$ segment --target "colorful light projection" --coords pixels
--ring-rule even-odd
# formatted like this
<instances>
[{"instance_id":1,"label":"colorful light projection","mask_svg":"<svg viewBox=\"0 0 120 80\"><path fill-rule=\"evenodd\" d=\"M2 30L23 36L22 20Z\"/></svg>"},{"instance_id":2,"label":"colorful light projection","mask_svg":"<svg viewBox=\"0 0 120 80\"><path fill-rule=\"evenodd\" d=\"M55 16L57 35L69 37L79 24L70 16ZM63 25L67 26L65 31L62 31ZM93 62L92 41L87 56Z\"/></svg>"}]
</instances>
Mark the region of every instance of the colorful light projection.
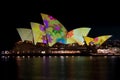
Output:
<instances>
[{"instance_id":1,"label":"colorful light projection","mask_svg":"<svg viewBox=\"0 0 120 80\"><path fill-rule=\"evenodd\" d=\"M68 44L77 43L74 38L72 38L74 34L74 30L71 30L71 31L67 33L66 40L66 44Z\"/></svg>"},{"instance_id":2,"label":"colorful light projection","mask_svg":"<svg viewBox=\"0 0 120 80\"><path fill-rule=\"evenodd\" d=\"M32 22L31 21L31 26L34 38L34 44L36 45L37 42L43 43L47 43L46 35L45 30L45 29L44 25L38 23Z\"/></svg>"},{"instance_id":3,"label":"colorful light projection","mask_svg":"<svg viewBox=\"0 0 120 80\"><path fill-rule=\"evenodd\" d=\"M95 43L93 42L94 40L95 39L87 36L84 36L84 39L87 45L89 46L90 42L91 42Z\"/></svg>"},{"instance_id":4,"label":"colorful light projection","mask_svg":"<svg viewBox=\"0 0 120 80\"><path fill-rule=\"evenodd\" d=\"M33 39L32 30L31 29L23 28L16 28L19 34L22 41L24 42L25 40L32 41L33 43Z\"/></svg>"},{"instance_id":5,"label":"colorful light projection","mask_svg":"<svg viewBox=\"0 0 120 80\"><path fill-rule=\"evenodd\" d=\"M67 42L67 38L58 38L56 42L63 43L61 44L66 44Z\"/></svg>"},{"instance_id":6,"label":"colorful light projection","mask_svg":"<svg viewBox=\"0 0 120 80\"><path fill-rule=\"evenodd\" d=\"M82 27L80 28L79 28L69 31L67 35L68 41L74 43L78 43L80 45L84 45L84 40L83 36L87 36L89 32L91 29L92 28ZM68 40L73 40L71 41Z\"/></svg>"},{"instance_id":7,"label":"colorful light projection","mask_svg":"<svg viewBox=\"0 0 120 80\"><path fill-rule=\"evenodd\" d=\"M99 46L101 45L107 40L111 37L113 36L111 35L102 35L104 36L99 36L95 38L93 38L85 36L84 38L87 45L89 46L91 42L96 45L100 45Z\"/></svg>"},{"instance_id":8,"label":"colorful light projection","mask_svg":"<svg viewBox=\"0 0 120 80\"><path fill-rule=\"evenodd\" d=\"M31 21L31 26L32 30L30 29L21 28L17 28L17 30L22 40L22 41L27 40L32 41L32 43L34 38L34 44L36 45L37 42L43 43L47 43L49 45L47 46L52 46L57 42L64 43L62 44L67 44L78 43L80 45L84 45L84 43L85 41L88 46L90 42L92 42L96 45L100 45L104 43L107 39L108 39L113 35L107 35L101 36L94 38L87 37L89 32L90 32L91 28L85 27L83 27L71 30L72 31L67 32L66 28L56 19L53 17L49 15L41 13L41 14L43 21L44 25L38 23L32 22Z\"/></svg>"},{"instance_id":9,"label":"colorful light projection","mask_svg":"<svg viewBox=\"0 0 120 80\"><path fill-rule=\"evenodd\" d=\"M47 36L48 40L49 47L50 46L51 46L55 44L56 42L60 42L65 43L66 42L65 38L66 39L67 30L66 29L57 19L52 16L45 14L41 13L41 17L42 15L43 22L45 26Z\"/></svg>"}]
</instances>

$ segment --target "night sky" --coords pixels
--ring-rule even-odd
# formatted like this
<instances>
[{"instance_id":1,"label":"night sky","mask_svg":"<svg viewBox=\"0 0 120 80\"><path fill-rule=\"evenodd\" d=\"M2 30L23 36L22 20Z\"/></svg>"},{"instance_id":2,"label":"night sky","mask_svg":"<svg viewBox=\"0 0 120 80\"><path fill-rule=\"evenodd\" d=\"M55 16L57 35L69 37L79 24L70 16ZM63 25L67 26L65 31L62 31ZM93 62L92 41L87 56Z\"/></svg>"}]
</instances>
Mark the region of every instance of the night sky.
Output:
<instances>
[{"instance_id":1,"label":"night sky","mask_svg":"<svg viewBox=\"0 0 120 80\"><path fill-rule=\"evenodd\" d=\"M42 24L42 19L40 15L41 12L44 13L48 14L58 19L66 28L69 31L76 28L83 27L90 27L92 28L88 36L92 37L96 37L101 35L105 35L109 34L114 36L110 39L120 39L120 19L119 6L118 4L110 3L112 4L101 2L92 3L88 2L73 2L73 0L68 2L68 3L63 0L55 0L57 1L49 0L39 0L39 2L30 1L26 2L22 1L6 2L0 3L4 5L2 6L1 7L1 27L0 25L1 39L0 43L1 50L10 49L14 46L15 42L19 41L20 39L20 38L16 30L16 28L22 27L25 28L31 28L30 23L31 22L37 22Z\"/></svg>"}]
</instances>

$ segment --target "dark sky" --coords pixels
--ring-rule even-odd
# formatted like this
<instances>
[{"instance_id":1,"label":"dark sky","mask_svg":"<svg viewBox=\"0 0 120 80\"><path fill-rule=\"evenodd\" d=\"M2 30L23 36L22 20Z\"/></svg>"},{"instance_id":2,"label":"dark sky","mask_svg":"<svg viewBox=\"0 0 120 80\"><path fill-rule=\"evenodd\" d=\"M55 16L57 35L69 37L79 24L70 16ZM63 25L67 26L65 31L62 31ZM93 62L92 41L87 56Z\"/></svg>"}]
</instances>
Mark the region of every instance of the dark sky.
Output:
<instances>
[{"instance_id":1,"label":"dark sky","mask_svg":"<svg viewBox=\"0 0 120 80\"><path fill-rule=\"evenodd\" d=\"M75 2L74 0L67 2L60 0L52 1L54 0L39 0L39 2L31 1L26 2L22 1L13 1L15 2L8 1L10 2L5 1L2 3L0 3L4 6L1 6L1 25L0 29L1 35L1 49L9 49L13 47L15 42L19 41L20 39L20 38L16 30L16 28L21 27L27 28L31 28L30 26L30 22L35 22L42 23L42 19L40 15L41 12L44 13L51 15L59 20L66 28L69 31L76 28L80 27L84 27L84 26L92 28L88 36L93 37L109 34L113 35L114 36L110 39L120 39L120 20L119 5L111 2L111 4L107 2L81 2L79 1Z\"/></svg>"}]
</instances>

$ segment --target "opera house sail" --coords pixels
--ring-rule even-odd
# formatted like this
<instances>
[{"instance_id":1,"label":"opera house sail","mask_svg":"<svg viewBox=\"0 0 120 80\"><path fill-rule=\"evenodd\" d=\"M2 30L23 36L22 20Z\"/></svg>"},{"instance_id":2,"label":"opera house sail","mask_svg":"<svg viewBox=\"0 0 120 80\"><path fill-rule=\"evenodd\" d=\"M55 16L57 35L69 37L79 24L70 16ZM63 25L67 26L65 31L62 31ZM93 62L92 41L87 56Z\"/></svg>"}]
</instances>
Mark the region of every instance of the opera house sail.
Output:
<instances>
[{"instance_id":1,"label":"opera house sail","mask_svg":"<svg viewBox=\"0 0 120 80\"><path fill-rule=\"evenodd\" d=\"M87 45L89 46L90 44L94 44L100 46L101 45L107 40L111 37L113 36L111 35L102 35L104 36L100 36L93 38L86 36L84 36L84 39Z\"/></svg>"},{"instance_id":2,"label":"opera house sail","mask_svg":"<svg viewBox=\"0 0 120 80\"><path fill-rule=\"evenodd\" d=\"M91 28L86 27L82 27L80 28L79 28L69 31L67 35L67 41L68 39L67 43L78 43L80 45L84 45L84 40L83 36L87 36L89 32L91 29Z\"/></svg>"},{"instance_id":3,"label":"opera house sail","mask_svg":"<svg viewBox=\"0 0 120 80\"><path fill-rule=\"evenodd\" d=\"M51 46L55 44L57 42L65 43L66 36L67 32L67 29L55 18L53 16L41 13L41 14L45 28L45 30L47 37L49 46Z\"/></svg>"},{"instance_id":4,"label":"opera house sail","mask_svg":"<svg viewBox=\"0 0 120 80\"><path fill-rule=\"evenodd\" d=\"M27 28L17 28L17 30L19 34L22 41L23 42L26 40L34 42L33 41L33 37L32 30Z\"/></svg>"},{"instance_id":5,"label":"opera house sail","mask_svg":"<svg viewBox=\"0 0 120 80\"><path fill-rule=\"evenodd\" d=\"M38 23L32 22L31 21L31 26L34 40L34 43L36 46L37 42L42 43L47 43L46 39L46 35L44 25Z\"/></svg>"}]
</instances>

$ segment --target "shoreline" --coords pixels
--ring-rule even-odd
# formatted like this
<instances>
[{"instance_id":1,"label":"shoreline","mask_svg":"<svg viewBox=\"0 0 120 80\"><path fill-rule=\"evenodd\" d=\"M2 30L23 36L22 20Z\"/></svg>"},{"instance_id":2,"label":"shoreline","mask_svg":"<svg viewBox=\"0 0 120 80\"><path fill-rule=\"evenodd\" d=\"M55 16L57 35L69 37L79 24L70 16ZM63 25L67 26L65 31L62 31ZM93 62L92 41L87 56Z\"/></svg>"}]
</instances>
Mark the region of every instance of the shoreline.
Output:
<instances>
[{"instance_id":1,"label":"shoreline","mask_svg":"<svg viewBox=\"0 0 120 80\"><path fill-rule=\"evenodd\" d=\"M62 53L54 54L44 54L36 53L32 54L28 53L23 53L25 54L0 54L0 56L120 56L120 54L93 54L95 53L84 54L80 53L82 54L77 53L75 54L60 54Z\"/></svg>"}]
</instances>

